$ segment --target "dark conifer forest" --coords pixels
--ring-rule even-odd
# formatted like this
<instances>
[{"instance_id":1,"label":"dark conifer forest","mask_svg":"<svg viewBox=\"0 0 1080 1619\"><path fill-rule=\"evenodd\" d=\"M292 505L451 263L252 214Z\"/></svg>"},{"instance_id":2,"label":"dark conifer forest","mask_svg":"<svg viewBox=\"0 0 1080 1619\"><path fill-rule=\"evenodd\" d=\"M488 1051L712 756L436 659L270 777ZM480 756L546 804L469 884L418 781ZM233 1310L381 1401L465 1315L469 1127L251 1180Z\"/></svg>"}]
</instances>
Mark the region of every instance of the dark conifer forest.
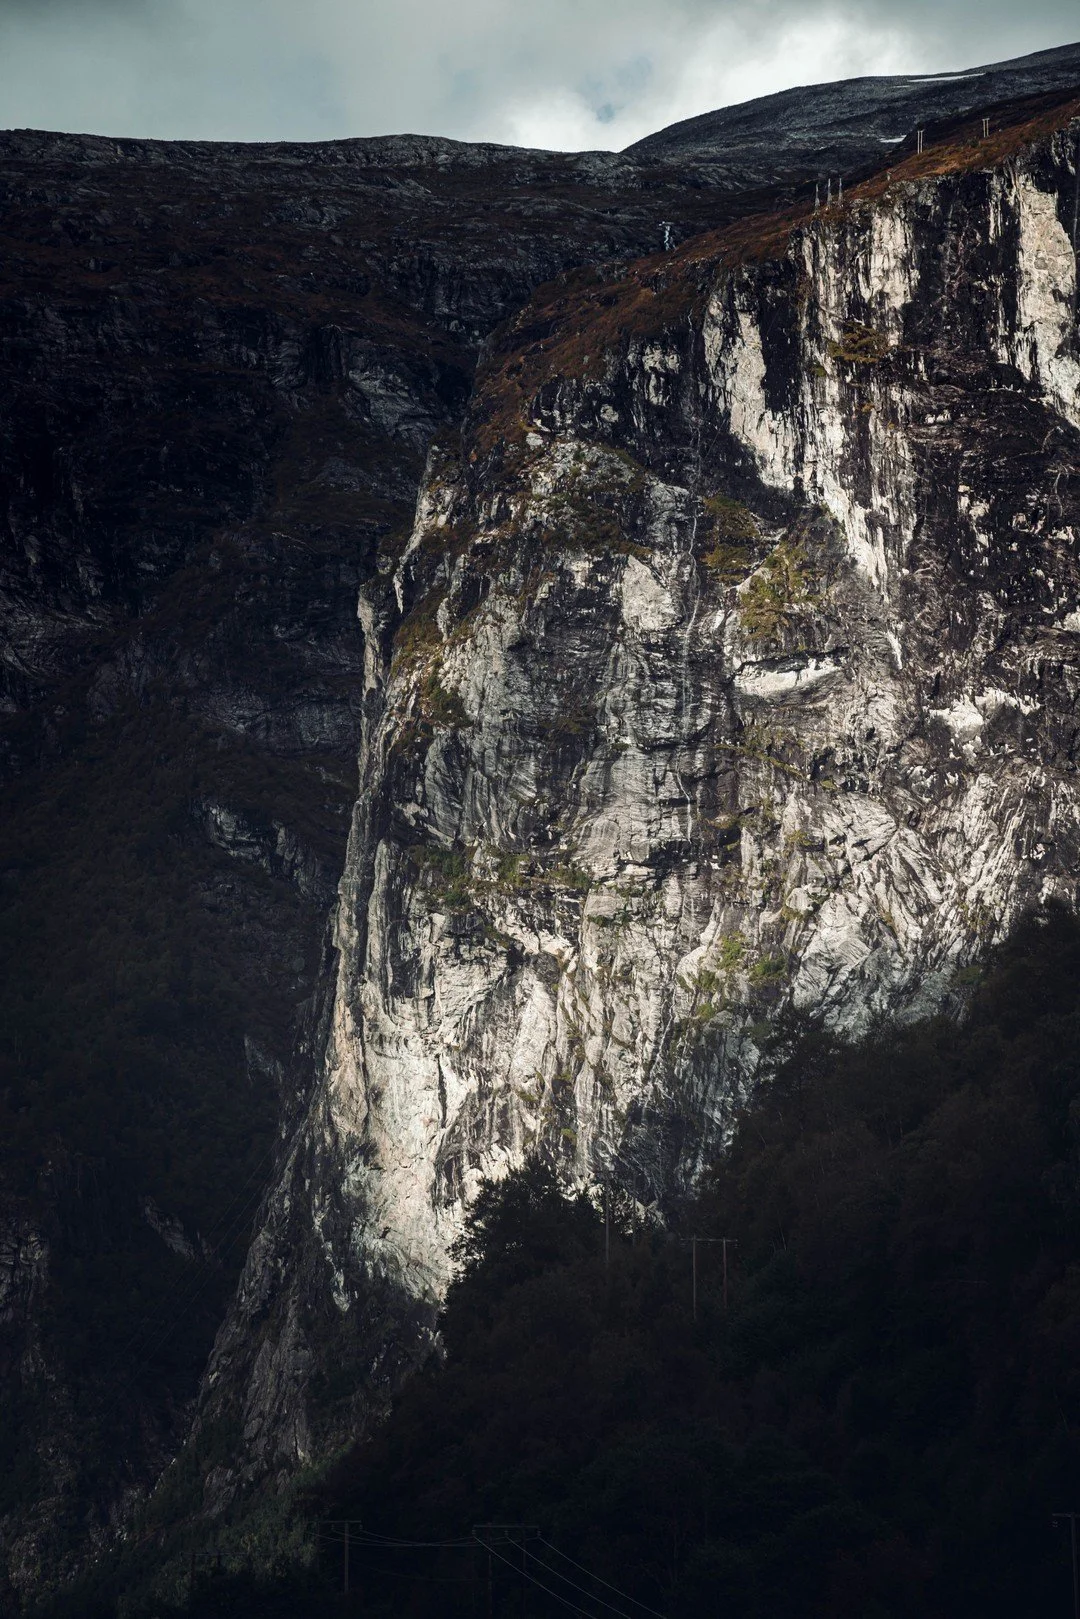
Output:
<instances>
[{"instance_id":1,"label":"dark conifer forest","mask_svg":"<svg viewBox=\"0 0 1080 1619\"><path fill-rule=\"evenodd\" d=\"M699 1616L1008 1616L1068 1614L1071 1597L1068 1525L1055 1530L1051 1514L1076 1507L1080 1468L1080 927L1062 911L1030 918L964 987L966 1015L879 1030L851 1044L810 1025L780 1027L774 1036L774 1076L740 1117L731 1146L690 1202L653 1224L620 1193L566 1196L541 1160L484 1190L472 1209L442 1321L442 1352L407 1386L381 1430L296 1500L311 1539L308 1569L262 1580L228 1573L201 1551L188 1615L357 1613L435 1619L554 1614ZM140 1603L137 1549L65 1612L166 1612ZM721 1247L731 1238L726 1310ZM695 1320L691 1240L698 1237Z\"/></svg>"}]
</instances>

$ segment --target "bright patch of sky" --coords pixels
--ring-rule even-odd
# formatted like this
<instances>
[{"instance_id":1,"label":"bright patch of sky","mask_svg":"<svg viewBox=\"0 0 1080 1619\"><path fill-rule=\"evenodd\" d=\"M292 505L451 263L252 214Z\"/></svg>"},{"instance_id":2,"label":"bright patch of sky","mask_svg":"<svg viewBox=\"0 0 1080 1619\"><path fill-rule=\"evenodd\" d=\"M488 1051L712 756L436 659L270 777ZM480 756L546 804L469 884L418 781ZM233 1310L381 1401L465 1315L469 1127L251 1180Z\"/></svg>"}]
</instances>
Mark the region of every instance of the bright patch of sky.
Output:
<instances>
[{"instance_id":1,"label":"bright patch of sky","mask_svg":"<svg viewBox=\"0 0 1080 1619\"><path fill-rule=\"evenodd\" d=\"M637 58L641 65L631 87L618 67L594 91L593 84L539 89L520 103L500 109L506 134L497 137L519 144L568 149L602 146L617 149L682 118L799 85L864 75L920 72L923 64L912 38L890 26L866 26L856 31L839 14L820 12L800 18L788 18L766 34L724 17L703 27L678 50L656 49L653 57Z\"/></svg>"},{"instance_id":2,"label":"bright patch of sky","mask_svg":"<svg viewBox=\"0 0 1080 1619\"><path fill-rule=\"evenodd\" d=\"M911 0L902 8L886 0L544 0L231 0L0 0L0 124L163 138L310 139L407 131L566 149L619 148L678 119L796 85L865 74L941 73L1068 43L1080 33L1074 0Z\"/></svg>"}]
</instances>

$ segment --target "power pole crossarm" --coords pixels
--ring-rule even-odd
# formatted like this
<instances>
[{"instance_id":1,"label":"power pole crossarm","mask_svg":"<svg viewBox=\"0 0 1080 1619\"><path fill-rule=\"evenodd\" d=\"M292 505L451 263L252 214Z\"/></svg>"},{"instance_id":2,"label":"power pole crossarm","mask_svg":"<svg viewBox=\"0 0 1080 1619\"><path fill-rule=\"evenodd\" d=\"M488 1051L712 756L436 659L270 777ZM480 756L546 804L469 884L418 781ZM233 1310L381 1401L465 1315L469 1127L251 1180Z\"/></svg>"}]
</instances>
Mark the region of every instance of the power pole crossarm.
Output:
<instances>
[{"instance_id":1,"label":"power pole crossarm","mask_svg":"<svg viewBox=\"0 0 1080 1619\"><path fill-rule=\"evenodd\" d=\"M737 1239L726 1237L710 1237L693 1236L689 1238L692 1254L692 1318L696 1323L697 1317L697 1244L709 1244L722 1246L723 1258L723 1307L726 1314L728 1306L728 1247L737 1245Z\"/></svg>"},{"instance_id":2,"label":"power pole crossarm","mask_svg":"<svg viewBox=\"0 0 1080 1619\"><path fill-rule=\"evenodd\" d=\"M475 1524L472 1529L473 1539L488 1552L487 1594L488 1602L488 1619L493 1619L493 1545L521 1545L521 1612L524 1617L526 1584L529 1578L526 1568L526 1545L528 1541L541 1538L539 1526L534 1524L508 1523ZM494 1554L504 1562L509 1561L497 1550Z\"/></svg>"}]
</instances>

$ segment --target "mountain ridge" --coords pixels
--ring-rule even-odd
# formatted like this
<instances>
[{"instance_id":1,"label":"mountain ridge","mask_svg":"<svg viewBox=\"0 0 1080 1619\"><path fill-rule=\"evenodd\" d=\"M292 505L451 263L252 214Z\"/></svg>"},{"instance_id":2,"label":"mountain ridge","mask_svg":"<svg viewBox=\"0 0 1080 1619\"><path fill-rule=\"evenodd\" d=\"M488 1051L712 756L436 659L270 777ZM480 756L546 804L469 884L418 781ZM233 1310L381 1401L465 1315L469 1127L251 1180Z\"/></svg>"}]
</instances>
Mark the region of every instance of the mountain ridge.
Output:
<instances>
[{"instance_id":1,"label":"mountain ridge","mask_svg":"<svg viewBox=\"0 0 1080 1619\"><path fill-rule=\"evenodd\" d=\"M790 174L822 179L851 170L881 155L881 145L897 144L919 124L953 118L1020 97L1067 88L1080 75L1080 44L1071 44L1040 53L946 75L871 76L818 85L797 87L680 121L632 144L626 152L656 157L665 154L703 162L720 160L725 141L736 144L735 162L741 154L744 172L769 175L775 181ZM740 154L734 138L741 138L751 149ZM960 94L970 84L972 95Z\"/></svg>"},{"instance_id":2,"label":"mountain ridge","mask_svg":"<svg viewBox=\"0 0 1080 1619\"><path fill-rule=\"evenodd\" d=\"M0 363L8 406L0 436L7 840L2 852L5 971L2 1356L19 1490L0 1504L11 1603L60 1583L142 1509L165 1456L180 1456L147 1508L195 1524L242 1514L375 1416L428 1346L451 1237L476 1180L538 1147L574 1182L607 1164L646 1201L682 1184L734 1105L739 1052L787 994L808 947L818 998L903 1002L914 965L940 997L987 931L1067 871L1070 854L1068 463L1075 360L1072 115L1058 91L984 142L976 119L944 121L921 155L904 141L864 188L814 211L813 176L763 190L700 165L532 154L429 165L408 142L383 166L224 150L51 137L0 137ZM1002 847L962 884L956 839L991 828ZM172 1346L145 1349L190 1291L202 1302ZM998 662L963 638L979 614L1001 626ZM699 913L723 891L732 914L703 942ZM1001 819L992 796L1005 779L1031 786ZM926 872L941 867L938 915L927 921ZM849 698L879 716L849 736ZM506 1084L506 1041L518 1030L521 1060ZM116 1327L141 1358L116 1365ZM904 675L888 637L911 635ZM330 942L326 906L345 872ZM231 1215L231 1174L251 1189Z\"/></svg>"}]
</instances>

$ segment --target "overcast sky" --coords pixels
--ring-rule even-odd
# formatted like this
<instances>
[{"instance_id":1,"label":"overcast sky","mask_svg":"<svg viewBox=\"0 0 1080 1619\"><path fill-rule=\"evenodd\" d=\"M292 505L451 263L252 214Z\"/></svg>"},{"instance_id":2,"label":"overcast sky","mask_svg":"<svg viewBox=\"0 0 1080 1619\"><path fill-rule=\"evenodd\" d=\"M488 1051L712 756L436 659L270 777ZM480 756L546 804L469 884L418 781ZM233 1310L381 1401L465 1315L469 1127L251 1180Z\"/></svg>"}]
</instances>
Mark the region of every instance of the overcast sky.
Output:
<instances>
[{"instance_id":1,"label":"overcast sky","mask_svg":"<svg viewBox=\"0 0 1080 1619\"><path fill-rule=\"evenodd\" d=\"M165 138L311 139L408 131L558 148L619 147L680 118L797 84L864 74L949 71L1047 48L1080 38L1080 10L1074 0L778 0L298 0L0 0L0 127L31 127Z\"/></svg>"}]
</instances>

